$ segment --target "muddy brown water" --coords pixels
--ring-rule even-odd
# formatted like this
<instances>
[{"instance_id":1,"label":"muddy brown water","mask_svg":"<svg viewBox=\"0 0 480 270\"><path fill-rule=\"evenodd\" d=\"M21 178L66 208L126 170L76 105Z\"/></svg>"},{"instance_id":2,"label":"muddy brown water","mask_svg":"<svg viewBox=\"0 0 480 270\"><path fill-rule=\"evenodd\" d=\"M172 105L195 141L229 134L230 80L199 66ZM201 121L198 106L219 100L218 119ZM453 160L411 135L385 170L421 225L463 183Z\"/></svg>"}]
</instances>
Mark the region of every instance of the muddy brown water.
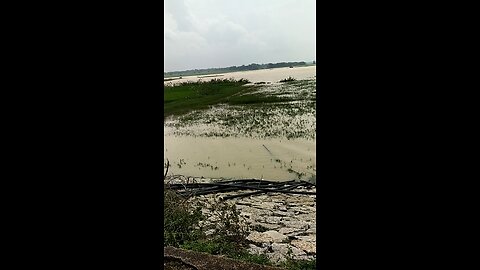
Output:
<instances>
[{"instance_id":1,"label":"muddy brown water","mask_svg":"<svg viewBox=\"0 0 480 270\"><path fill-rule=\"evenodd\" d=\"M316 155L315 150L316 144L315 140L299 139L261 139L238 137L218 138L204 137L176 136L166 135L164 143L164 156L170 163L169 173L190 176L202 176L206 178L253 178L273 180L286 180L299 179L298 173L303 173L300 178L306 181L316 175Z\"/></svg>"}]
</instances>

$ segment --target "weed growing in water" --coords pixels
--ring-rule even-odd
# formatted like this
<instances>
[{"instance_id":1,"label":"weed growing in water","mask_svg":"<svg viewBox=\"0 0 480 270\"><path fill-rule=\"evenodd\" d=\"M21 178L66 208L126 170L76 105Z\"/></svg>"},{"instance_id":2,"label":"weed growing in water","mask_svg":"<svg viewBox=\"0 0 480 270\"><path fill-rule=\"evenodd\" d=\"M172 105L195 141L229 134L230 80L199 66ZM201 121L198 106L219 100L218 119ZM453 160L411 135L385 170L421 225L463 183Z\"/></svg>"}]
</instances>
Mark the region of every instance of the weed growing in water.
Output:
<instances>
[{"instance_id":1,"label":"weed growing in water","mask_svg":"<svg viewBox=\"0 0 480 270\"><path fill-rule=\"evenodd\" d=\"M279 82L291 82L296 81L296 79L290 76L288 78L280 80Z\"/></svg>"}]
</instances>

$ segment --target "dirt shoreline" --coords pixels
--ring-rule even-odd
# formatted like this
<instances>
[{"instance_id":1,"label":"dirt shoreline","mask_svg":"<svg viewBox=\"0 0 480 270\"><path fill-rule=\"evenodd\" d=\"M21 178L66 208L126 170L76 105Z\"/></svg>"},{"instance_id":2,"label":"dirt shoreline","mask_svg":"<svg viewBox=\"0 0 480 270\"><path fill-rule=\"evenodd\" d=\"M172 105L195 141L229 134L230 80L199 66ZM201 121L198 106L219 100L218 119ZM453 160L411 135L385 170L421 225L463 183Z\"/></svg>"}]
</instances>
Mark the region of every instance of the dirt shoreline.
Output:
<instances>
[{"instance_id":1,"label":"dirt shoreline","mask_svg":"<svg viewBox=\"0 0 480 270\"><path fill-rule=\"evenodd\" d=\"M281 270L285 268L275 267L240 261L216 255L207 254L207 253L197 252L171 247L164 247L164 269L173 270L189 270L193 269L200 270L210 270L214 269L223 270Z\"/></svg>"}]
</instances>

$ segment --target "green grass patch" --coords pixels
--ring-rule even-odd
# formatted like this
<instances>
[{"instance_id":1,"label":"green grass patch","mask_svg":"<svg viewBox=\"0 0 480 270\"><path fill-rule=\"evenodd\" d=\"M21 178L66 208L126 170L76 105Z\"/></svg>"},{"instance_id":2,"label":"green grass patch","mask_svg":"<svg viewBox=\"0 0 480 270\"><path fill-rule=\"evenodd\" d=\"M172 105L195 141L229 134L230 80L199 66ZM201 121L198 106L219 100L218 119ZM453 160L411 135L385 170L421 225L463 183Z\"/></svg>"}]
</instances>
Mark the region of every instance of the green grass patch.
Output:
<instances>
[{"instance_id":1,"label":"green grass patch","mask_svg":"<svg viewBox=\"0 0 480 270\"><path fill-rule=\"evenodd\" d=\"M203 252L215 255L224 255L230 258L256 263L264 265L273 265L265 254L256 255L258 254L251 254L243 247L236 244L232 242L226 242L222 240L214 239L210 239L208 240L196 241L188 242L181 246L182 248L199 252Z\"/></svg>"},{"instance_id":2,"label":"green grass patch","mask_svg":"<svg viewBox=\"0 0 480 270\"><path fill-rule=\"evenodd\" d=\"M252 254L247 251L244 247L237 245L232 242L226 242L222 240L214 239L209 240L197 241L189 242L181 246L182 248L199 252L203 252L215 255L224 255L230 258L259 264L264 265L273 265L265 254Z\"/></svg>"},{"instance_id":3,"label":"green grass patch","mask_svg":"<svg viewBox=\"0 0 480 270\"><path fill-rule=\"evenodd\" d=\"M226 98L243 91L248 91L249 87L243 86L249 82L245 80L240 80L240 81L225 79L223 80L215 79L208 82L187 82L176 85L164 87L164 116L184 114L193 110L205 109L212 105L218 104L224 102Z\"/></svg>"},{"instance_id":4,"label":"green grass patch","mask_svg":"<svg viewBox=\"0 0 480 270\"><path fill-rule=\"evenodd\" d=\"M201 81L195 82L187 82L176 85L168 86L164 86L164 117L172 115L181 115L196 110L208 109L210 106L218 104L240 105L261 104L274 103L279 102L288 101L289 99L264 94L256 92L251 93L261 86L255 85L246 85L250 81L243 79L238 80L228 79L215 79L205 82Z\"/></svg>"},{"instance_id":5,"label":"green grass patch","mask_svg":"<svg viewBox=\"0 0 480 270\"><path fill-rule=\"evenodd\" d=\"M312 270L317 269L316 266L316 260L295 260L289 259L285 262L284 262L278 266L291 270Z\"/></svg>"}]
</instances>

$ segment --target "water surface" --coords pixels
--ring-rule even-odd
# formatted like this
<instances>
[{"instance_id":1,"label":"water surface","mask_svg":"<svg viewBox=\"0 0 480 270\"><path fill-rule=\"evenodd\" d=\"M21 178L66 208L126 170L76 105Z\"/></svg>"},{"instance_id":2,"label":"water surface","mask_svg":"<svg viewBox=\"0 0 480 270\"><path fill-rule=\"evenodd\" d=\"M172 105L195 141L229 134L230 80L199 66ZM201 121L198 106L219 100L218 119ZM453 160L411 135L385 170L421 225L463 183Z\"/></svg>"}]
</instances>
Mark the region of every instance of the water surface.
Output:
<instances>
[{"instance_id":1,"label":"water surface","mask_svg":"<svg viewBox=\"0 0 480 270\"><path fill-rule=\"evenodd\" d=\"M164 157L168 159L171 165L170 172L187 176L211 178L253 178L273 180L286 180L299 179L299 173L302 179L307 180L313 177L316 173L316 155L315 150L316 144L315 140L297 139L260 139L240 137L215 138L208 137L174 136L165 136Z\"/></svg>"}]
</instances>

